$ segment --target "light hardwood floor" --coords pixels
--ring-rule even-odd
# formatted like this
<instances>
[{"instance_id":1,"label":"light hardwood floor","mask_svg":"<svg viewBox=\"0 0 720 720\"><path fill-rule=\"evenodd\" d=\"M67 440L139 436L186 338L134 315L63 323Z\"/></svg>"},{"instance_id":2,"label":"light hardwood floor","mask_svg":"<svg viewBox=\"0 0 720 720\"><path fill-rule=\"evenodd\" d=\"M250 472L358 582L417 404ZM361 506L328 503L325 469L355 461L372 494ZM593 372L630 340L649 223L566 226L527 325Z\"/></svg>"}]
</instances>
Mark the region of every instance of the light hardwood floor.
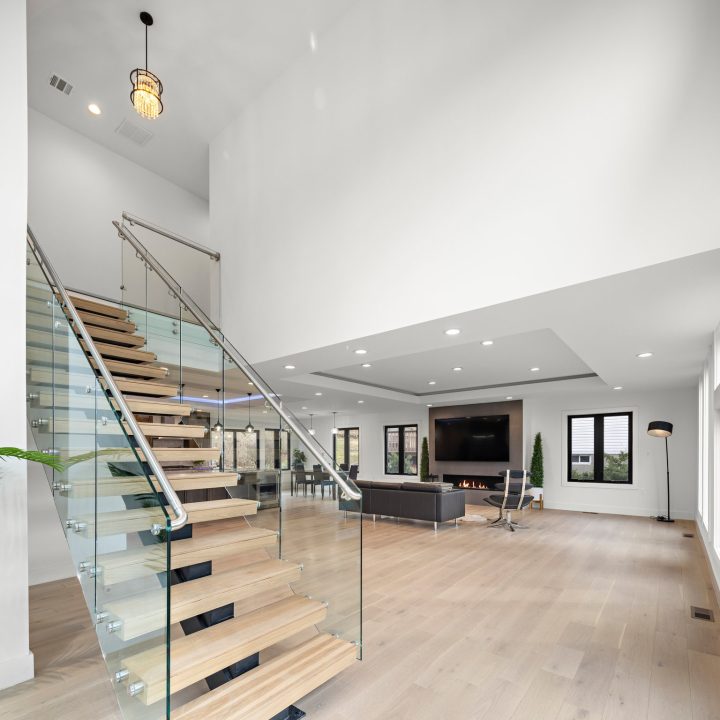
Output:
<instances>
[{"instance_id":1,"label":"light hardwood floor","mask_svg":"<svg viewBox=\"0 0 720 720\"><path fill-rule=\"evenodd\" d=\"M364 522L364 660L299 702L313 720L418 720L468 718L483 720L720 720L720 624L690 619L689 605L710 607L720 617L699 539L682 537L684 532L696 532L692 522L662 525L649 519L543 510L523 513L528 529L513 534L478 524L444 525L434 534L430 524L386 519ZM73 579L31 589L31 642L37 663L38 678L0 694L0 718L119 719L78 586ZM343 520L331 501L293 498L286 520L293 518L295 536L307 548L328 548L342 536ZM271 513L260 513L258 522L274 523ZM469 507L467 512L493 512Z\"/></svg>"}]
</instances>

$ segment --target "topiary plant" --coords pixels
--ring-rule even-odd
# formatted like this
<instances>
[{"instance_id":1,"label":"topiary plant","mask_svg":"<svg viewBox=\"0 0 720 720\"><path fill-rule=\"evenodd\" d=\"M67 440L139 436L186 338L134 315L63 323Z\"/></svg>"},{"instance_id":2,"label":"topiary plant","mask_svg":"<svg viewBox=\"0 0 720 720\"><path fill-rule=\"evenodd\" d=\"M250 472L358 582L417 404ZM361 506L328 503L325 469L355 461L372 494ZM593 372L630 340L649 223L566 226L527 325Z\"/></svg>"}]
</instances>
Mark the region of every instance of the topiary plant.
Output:
<instances>
[{"instance_id":1,"label":"topiary plant","mask_svg":"<svg viewBox=\"0 0 720 720\"><path fill-rule=\"evenodd\" d=\"M420 479L424 482L428 480L429 476L429 456L428 441L427 437L423 437L421 452L420 473Z\"/></svg>"},{"instance_id":2,"label":"topiary plant","mask_svg":"<svg viewBox=\"0 0 720 720\"><path fill-rule=\"evenodd\" d=\"M539 488L543 488L544 480L543 458L542 439L541 434L539 431L535 436L532 457L530 470L531 476L531 481L532 485Z\"/></svg>"}]
</instances>

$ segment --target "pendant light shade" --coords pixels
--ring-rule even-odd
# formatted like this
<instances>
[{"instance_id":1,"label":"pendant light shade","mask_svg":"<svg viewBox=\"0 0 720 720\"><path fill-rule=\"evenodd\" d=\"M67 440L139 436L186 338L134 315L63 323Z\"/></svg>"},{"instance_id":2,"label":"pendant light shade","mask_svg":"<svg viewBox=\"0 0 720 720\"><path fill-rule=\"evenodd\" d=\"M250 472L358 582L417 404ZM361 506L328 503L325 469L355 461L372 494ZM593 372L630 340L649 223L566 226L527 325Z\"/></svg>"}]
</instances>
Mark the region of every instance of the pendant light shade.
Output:
<instances>
[{"instance_id":1,"label":"pendant light shade","mask_svg":"<svg viewBox=\"0 0 720 720\"><path fill-rule=\"evenodd\" d=\"M250 412L251 414L251 410L250 405L252 393L248 391L248 423L245 429L245 433L250 433L254 432L254 427L252 426Z\"/></svg>"},{"instance_id":2,"label":"pendant light shade","mask_svg":"<svg viewBox=\"0 0 720 720\"><path fill-rule=\"evenodd\" d=\"M336 435L338 431L336 425L336 411L333 411L333 422L332 435Z\"/></svg>"},{"instance_id":3,"label":"pendant light shade","mask_svg":"<svg viewBox=\"0 0 720 720\"><path fill-rule=\"evenodd\" d=\"M137 113L142 117L149 119L156 119L163 111L163 104L161 98L163 91L163 84L156 75L148 70L148 43L147 39L148 29L154 22L152 16L146 12L140 12L140 20L145 26L145 68L136 68L130 74L131 83L133 88L130 95L131 102Z\"/></svg>"},{"instance_id":4,"label":"pendant light shade","mask_svg":"<svg viewBox=\"0 0 720 720\"><path fill-rule=\"evenodd\" d=\"M310 420L310 426L309 431L310 435L314 436L316 431L313 427L313 414L309 414Z\"/></svg>"},{"instance_id":5,"label":"pendant light shade","mask_svg":"<svg viewBox=\"0 0 720 720\"><path fill-rule=\"evenodd\" d=\"M220 389L218 388L216 389L217 397L217 420L215 424L212 429L215 432L222 432L223 426L220 421Z\"/></svg>"}]
</instances>

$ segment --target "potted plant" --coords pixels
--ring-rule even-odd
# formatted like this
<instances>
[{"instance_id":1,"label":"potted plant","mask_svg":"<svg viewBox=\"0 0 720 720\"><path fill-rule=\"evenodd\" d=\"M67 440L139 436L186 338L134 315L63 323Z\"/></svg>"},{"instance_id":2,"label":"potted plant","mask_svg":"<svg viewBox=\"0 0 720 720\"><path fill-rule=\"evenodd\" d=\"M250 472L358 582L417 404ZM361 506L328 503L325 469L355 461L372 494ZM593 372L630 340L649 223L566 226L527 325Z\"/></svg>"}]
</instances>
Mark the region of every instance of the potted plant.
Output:
<instances>
[{"instance_id":1,"label":"potted plant","mask_svg":"<svg viewBox=\"0 0 720 720\"><path fill-rule=\"evenodd\" d=\"M295 448L293 451L293 467L304 467L306 460L306 456L304 452L299 448Z\"/></svg>"},{"instance_id":2,"label":"potted plant","mask_svg":"<svg viewBox=\"0 0 720 720\"><path fill-rule=\"evenodd\" d=\"M535 435L530 470L531 478L531 482L533 486L533 496L537 498L541 497L543 493L544 478L543 459L542 437L540 431Z\"/></svg>"},{"instance_id":3,"label":"potted plant","mask_svg":"<svg viewBox=\"0 0 720 720\"><path fill-rule=\"evenodd\" d=\"M427 482L429 478L429 456L428 441L427 437L423 437L421 452L420 471L420 480L423 482Z\"/></svg>"}]
</instances>

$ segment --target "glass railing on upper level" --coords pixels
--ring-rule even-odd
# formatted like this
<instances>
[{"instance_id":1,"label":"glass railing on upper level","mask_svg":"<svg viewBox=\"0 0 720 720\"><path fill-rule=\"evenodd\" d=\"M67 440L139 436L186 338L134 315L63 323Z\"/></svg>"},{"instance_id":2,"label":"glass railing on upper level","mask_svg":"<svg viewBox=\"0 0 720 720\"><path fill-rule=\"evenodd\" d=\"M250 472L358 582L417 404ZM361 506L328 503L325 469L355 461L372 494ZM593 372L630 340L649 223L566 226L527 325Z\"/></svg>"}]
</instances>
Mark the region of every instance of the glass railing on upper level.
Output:
<instances>
[{"instance_id":1,"label":"glass railing on upper level","mask_svg":"<svg viewBox=\"0 0 720 720\"><path fill-rule=\"evenodd\" d=\"M79 339L77 322L69 313L62 286L35 239L29 233L27 256L27 380L28 420L37 449L58 456L63 471L46 468L47 478L90 614L96 626L98 640L124 717L142 720L169 718L170 678L170 541L172 520L165 506L167 498L157 490L157 481L149 473L147 461L120 408L96 362L88 356L88 341ZM152 697L134 681L132 660L151 656L157 660Z\"/></svg>"},{"instance_id":2,"label":"glass railing on upper level","mask_svg":"<svg viewBox=\"0 0 720 720\"><path fill-rule=\"evenodd\" d=\"M122 301L130 310L130 318L146 338L147 346L169 370L169 379L178 386L177 401L192 405L194 422L204 424L210 432L202 444L219 449L221 470L235 474L233 484L226 489L231 496L257 500L261 506L252 523L279 531L278 557L302 565L302 574L290 584L293 592L326 601L327 615L317 628L356 643L361 654L362 626L362 516L360 512L360 491L346 472L286 407L282 400L254 370L186 290L150 253L128 226L115 222L122 244L124 289ZM236 614L244 609L236 605Z\"/></svg>"}]
</instances>

